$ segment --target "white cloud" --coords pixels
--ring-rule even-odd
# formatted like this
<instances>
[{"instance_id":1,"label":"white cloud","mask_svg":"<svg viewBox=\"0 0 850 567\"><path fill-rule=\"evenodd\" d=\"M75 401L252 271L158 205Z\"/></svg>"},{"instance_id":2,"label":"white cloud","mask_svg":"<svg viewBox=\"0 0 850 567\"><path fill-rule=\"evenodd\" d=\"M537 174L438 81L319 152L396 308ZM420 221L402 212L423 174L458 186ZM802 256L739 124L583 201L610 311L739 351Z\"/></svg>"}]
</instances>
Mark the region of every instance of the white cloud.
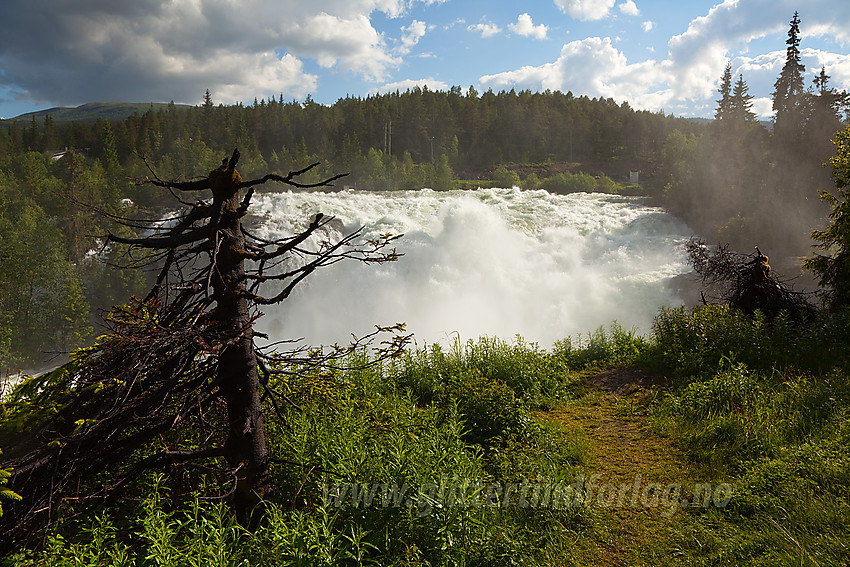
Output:
<instances>
[{"instance_id":1,"label":"white cloud","mask_svg":"<svg viewBox=\"0 0 850 567\"><path fill-rule=\"evenodd\" d=\"M401 47L397 50L403 54L407 54L419 41L425 34L427 30L425 22L417 20L413 20L409 26L400 28L402 32L401 43Z\"/></svg>"},{"instance_id":2,"label":"white cloud","mask_svg":"<svg viewBox=\"0 0 850 567\"><path fill-rule=\"evenodd\" d=\"M576 19L583 20L598 20L607 16L615 3L615 0L554 0L556 5L565 13Z\"/></svg>"},{"instance_id":3,"label":"white cloud","mask_svg":"<svg viewBox=\"0 0 850 567\"><path fill-rule=\"evenodd\" d=\"M434 91L441 90L447 90L450 86L444 82L430 78L422 79L407 79L385 84L377 88L372 90L372 94L386 93L390 93L398 91L403 92L417 87L421 88L426 87L430 90Z\"/></svg>"},{"instance_id":4,"label":"white cloud","mask_svg":"<svg viewBox=\"0 0 850 567\"><path fill-rule=\"evenodd\" d=\"M771 98L767 97L758 97L752 99L752 106L751 110L755 113L757 117L765 119L771 117L773 114L773 103Z\"/></svg>"},{"instance_id":5,"label":"white cloud","mask_svg":"<svg viewBox=\"0 0 850 567\"><path fill-rule=\"evenodd\" d=\"M503 88L558 89L591 96L611 97L619 101L627 101L635 108L671 111L677 113L711 115L714 109L717 85L727 61L732 59L735 74L742 73L754 97L754 110L763 118L771 113L769 93L785 59L784 47L771 53L749 56L745 53L752 41L772 34L782 39L795 8L793 0L725 0L712 8L703 16L693 20L685 31L669 40L666 60L629 61L624 53L615 48L610 38L591 37L566 44L555 61L538 66L529 66L481 77L482 87ZM834 88L850 89L850 56L805 48L806 36L825 35L838 41L850 37L840 23L850 21L850 2L838 6L828 0L811 0L809 21L801 13L802 60L807 70L807 86L812 76L824 65ZM570 15L587 19L605 17L613 2L581 2L577 0L555 0L557 5ZM642 28L647 32L655 28L653 21L645 21ZM628 2L619 5L624 12Z\"/></svg>"},{"instance_id":6,"label":"white cloud","mask_svg":"<svg viewBox=\"0 0 850 567\"><path fill-rule=\"evenodd\" d=\"M545 24L534 25L531 17L528 13L524 13L518 16L517 22L509 24L508 27L511 31L519 35L529 37L533 37L537 39L546 39L548 28Z\"/></svg>"},{"instance_id":7,"label":"white cloud","mask_svg":"<svg viewBox=\"0 0 850 567\"><path fill-rule=\"evenodd\" d=\"M829 87L850 91L850 55L846 55L826 52L812 49L805 48L801 50L801 59L810 73L818 74L822 66L830 77Z\"/></svg>"},{"instance_id":8,"label":"white cloud","mask_svg":"<svg viewBox=\"0 0 850 567\"><path fill-rule=\"evenodd\" d=\"M660 66L653 61L629 65L624 54L613 46L610 38L593 37L571 42L563 46L560 56L555 62L537 66L527 66L517 70L480 77L482 87L499 89L518 88L546 89L568 91L593 97L613 98L619 100L640 101L639 107L645 108L647 104L657 104L659 99L668 99L669 95L660 96L656 93L651 97L647 95L651 87L657 86L667 78L660 70Z\"/></svg>"},{"instance_id":9,"label":"white cloud","mask_svg":"<svg viewBox=\"0 0 850 567\"><path fill-rule=\"evenodd\" d=\"M322 13L308 19L304 24L294 26L287 31L285 39L292 52L300 56L306 56L316 59L321 66L327 68L337 66L342 69L361 74L371 80L380 80L385 77L388 68L399 64L399 60L390 54L382 38L374 28L366 17L361 15L348 20Z\"/></svg>"},{"instance_id":10,"label":"white cloud","mask_svg":"<svg viewBox=\"0 0 850 567\"><path fill-rule=\"evenodd\" d=\"M620 3L618 7L623 14L631 16L637 16L641 14L637 6L633 0L625 0L624 2Z\"/></svg>"},{"instance_id":11,"label":"white cloud","mask_svg":"<svg viewBox=\"0 0 850 567\"><path fill-rule=\"evenodd\" d=\"M483 38L489 38L494 36L502 32L501 28L495 24L487 23L481 23L477 24L468 26L468 30L475 32L480 32Z\"/></svg>"},{"instance_id":12,"label":"white cloud","mask_svg":"<svg viewBox=\"0 0 850 567\"><path fill-rule=\"evenodd\" d=\"M258 57L240 58L226 64L228 68L239 69L239 75L230 77L229 82L223 83L211 90L211 94L214 100L247 101L262 93L286 92L291 97L302 98L317 87L317 76L303 73L301 61L289 54L279 58L273 53L264 53Z\"/></svg>"},{"instance_id":13,"label":"white cloud","mask_svg":"<svg viewBox=\"0 0 850 567\"><path fill-rule=\"evenodd\" d=\"M247 98L276 95L298 96L317 87L317 76L305 72L302 62L305 58L314 59L320 66L353 73L368 81L385 80L422 36L423 26L416 20L395 38L377 32L371 21L377 12L393 19L404 15L416 0L244 0L145 0L141 2L105 2L101 0L82 0L46 6L46 0L4 0L4 16L0 21L0 88L23 93L29 98L71 105L106 98L113 100L174 100L178 102L198 102L206 87L221 97L221 102L234 102L230 97ZM431 6L444 0L417 0Z\"/></svg>"}]
</instances>

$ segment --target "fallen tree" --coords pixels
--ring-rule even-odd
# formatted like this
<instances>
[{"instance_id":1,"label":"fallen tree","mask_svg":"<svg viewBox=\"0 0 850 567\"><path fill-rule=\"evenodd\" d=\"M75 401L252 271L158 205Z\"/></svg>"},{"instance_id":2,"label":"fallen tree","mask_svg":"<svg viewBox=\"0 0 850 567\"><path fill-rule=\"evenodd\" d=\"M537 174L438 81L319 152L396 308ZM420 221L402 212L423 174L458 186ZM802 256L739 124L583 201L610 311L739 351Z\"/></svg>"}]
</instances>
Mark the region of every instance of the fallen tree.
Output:
<instances>
[{"instance_id":1,"label":"fallen tree","mask_svg":"<svg viewBox=\"0 0 850 567\"><path fill-rule=\"evenodd\" d=\"M145 181L179 194L211 192L211 200L180 201L185 207L177 218L148 220L112 219L145 232L135 239L108 233L106 242L127 246L133 266L158 266L157 281L147 296L115 309L106 319L107 332L93 347L76 352L69 364L19 385L1 406L0 445L5 451L1 469L11 469L7 488L22 497L20 501L6 500L0 522L0 553L5 554L43 534L55 519L60 507L73 502L75 513L115 500L144 470L196 466L221 486L206 498L228 498L240 523L251 526L262 516L263 502L275 495L270 470L275 460L265 441L265 419L283 404L295 404L268 379L278 373L316 372L336 368L348 354L371 344L377 352L375 361L401 353L410 338L402 333L403 324L380 328L344 347L320 348L297 347L281 353L275 348L287 342L258 346L259 334L253 328L260 306L283 302L297 285L317 269L345 260L378 263L394 261L400 256L391 245L398 236L386 234L362 241L362 229L333 242L321 237L309 247L311 237L319 237L332 218L317 214L299 234L273 241L254 236L241 222L249 210L255 186L273 181L300 188L326 186L340 176L309 185L297 180L318 164L282 176L273 174L245 182L236 170L240 152L236 151L206 178L191 182L164 181L154 175ZM277 285L272 294L261 295L269 283ZM390 337L375 347L378 336Z\"/></svg>"},{"instance_id":2,"label":"fallen tree","mask_svg":"<svg viewBox=\"0 0 850 567\"><path fill-rule=\"evenodd\" d=\"M768 257L756 246L753 253L745 254L730 251L727 244L709 248L701 238L692 238L685 246L689 262L700 279L705 291L701 292L703 303L716 302L727 303L749 315L761 312L770 319L774 318L781 312L785 311L795 320L814 314L815 308L810 300L811 294L797 292L771 269Z\"/></svg>"}]
</instances>

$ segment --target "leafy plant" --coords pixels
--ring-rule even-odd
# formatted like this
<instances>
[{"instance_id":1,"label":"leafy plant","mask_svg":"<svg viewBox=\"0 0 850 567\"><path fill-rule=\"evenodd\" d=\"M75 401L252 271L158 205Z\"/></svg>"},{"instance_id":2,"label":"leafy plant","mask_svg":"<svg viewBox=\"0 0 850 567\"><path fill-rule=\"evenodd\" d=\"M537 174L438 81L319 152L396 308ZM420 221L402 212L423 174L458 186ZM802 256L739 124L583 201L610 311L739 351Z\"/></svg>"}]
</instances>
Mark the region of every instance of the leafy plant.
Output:
<instances>
[{"instance_id":1,"label":"leafy plant","mask_svg":"<svg viewBox=\"0 0 850 567\"><path fill-rule=\"evenodd\" d=\"M21 496L14 492L4 487L6 485L11 474L11 469L0 468L0 515L3 515L2 500L21 500ZM2 450L0 450L0 457L2 454Z\"/></svg>"}]
</instances>

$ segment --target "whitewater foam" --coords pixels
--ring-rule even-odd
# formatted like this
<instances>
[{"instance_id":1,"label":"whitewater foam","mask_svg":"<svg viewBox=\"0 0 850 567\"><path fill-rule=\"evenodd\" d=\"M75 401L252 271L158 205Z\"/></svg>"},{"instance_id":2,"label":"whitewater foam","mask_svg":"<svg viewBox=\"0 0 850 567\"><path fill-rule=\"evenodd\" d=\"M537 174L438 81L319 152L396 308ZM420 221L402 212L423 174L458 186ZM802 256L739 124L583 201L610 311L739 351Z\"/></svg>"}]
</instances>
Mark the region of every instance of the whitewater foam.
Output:
<instances>
[{"instance_id":1,"label":"whitewater foam","mask_svg":"<svg viewBox=\"0 0 850 567\"><path fill-rule=\"evenodd\" d=\"M420 344L449 340L455 333L465 340L484 335L511 338L517 335L549 347L557 340L607 326L615 320L628 329L637 328L646 331L660 306L682 304L668 286L670 279L688 270L681 246L690 233L686 226L660 209L646 206L641 199L597 194L554 195L543 191L521 191L515 188L443 192L432 191L311 193L295 192L261 194L254 197L255 231L264 237L281 237L302 229L318 211L338 218L332 238L364 226L367 237L389 232L406 235L396 243L398 251L404 254L398 262L375 266L346 261L313 273L282 305L265 308L257 327L277 340L302 337L312 345L347 341L352 333L362 335L381 325L405 322Z\"/></svg>"}]
</instances>

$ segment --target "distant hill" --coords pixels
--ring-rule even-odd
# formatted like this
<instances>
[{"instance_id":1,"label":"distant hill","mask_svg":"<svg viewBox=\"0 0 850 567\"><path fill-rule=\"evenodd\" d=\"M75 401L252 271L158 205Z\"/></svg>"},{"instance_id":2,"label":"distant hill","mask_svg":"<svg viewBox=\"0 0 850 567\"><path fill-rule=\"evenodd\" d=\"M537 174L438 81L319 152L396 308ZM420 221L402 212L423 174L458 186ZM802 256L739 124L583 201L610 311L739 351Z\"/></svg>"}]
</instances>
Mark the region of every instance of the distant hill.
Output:
<instances>
[{"instance_id":1,"label":"distant hill","mask_svg":"<svg viewBox=\"0 0 850 567\"><path fill-rule=\"evenodd\" d=\"M95 121L102 118L112 121L122 120L136 113L143 114L152 108L156 111L167 108L170 103L102 103L96 102L82 105L74 108L66 107L57 107L23 114L11 119L4 120L4 122L20 121L24 122L31 121L33 117L40 120L49 114L55 122L90 121ZM192 108L188 105L174 105L179 109Z\"/></svg>"}]
</instances>

